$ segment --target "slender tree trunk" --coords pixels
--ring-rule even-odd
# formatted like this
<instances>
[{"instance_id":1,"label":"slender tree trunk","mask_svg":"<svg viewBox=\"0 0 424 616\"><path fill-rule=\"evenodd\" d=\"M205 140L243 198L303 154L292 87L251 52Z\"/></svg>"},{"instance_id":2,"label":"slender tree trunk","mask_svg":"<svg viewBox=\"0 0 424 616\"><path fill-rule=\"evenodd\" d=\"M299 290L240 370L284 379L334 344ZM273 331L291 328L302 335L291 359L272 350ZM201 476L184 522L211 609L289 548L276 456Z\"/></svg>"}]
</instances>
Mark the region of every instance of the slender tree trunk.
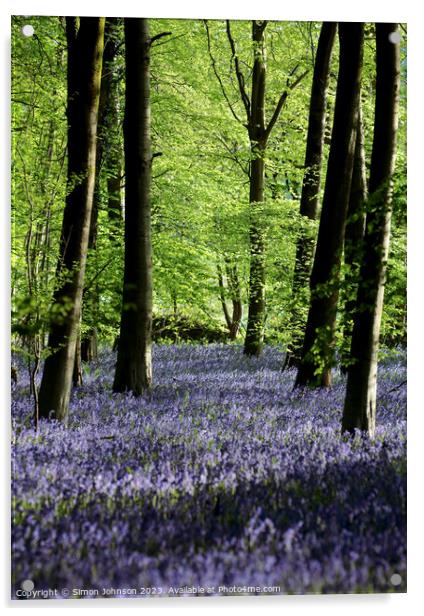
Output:
<instances>
[{"instance_id":1,"label":"slender tree trunk","mask_svg":"<svg viewBox=\"0 0 424 616\"><path fill-rule=\"evenodd\" d=\"M150 40L147 19L125 18L126 93L124 135L126 189L125 216L125 254L123 300L116 370L113 388L115 392L132 391L135 395L139 395L152 385L152 360L151 356L152 336L152 261L150 187L151 175L150 112Z\"/></svg>"},{"instance_id":2,"label":"slender tree trunk","mask_svg":"<svg viewBox=\"0 0 424 616\"><path fill-rule=\"evenodd\" d=\"M42 216L36 214L32 199L28 198L29 204L29 227L25 241L25 249L27 288L28 296L34 300L34 313L26 316L23 324L28 329L24 339L28 352L28 371L30 379L30 394L34 399L34 420L35 430L37 430L39 413L38 406L38 391L36 380L39 370L44 340L44 330L39 328L40 318L40 294L46 290L48 282L48 273L46 269L46 257L49 241L49 223L53 196L48 194L47 188L49 181L53 156L55 128L52 119L48 126L46 146L44 148L44 140L40 140L41 159L40 163L41 171L38 190L44 201ZM35 214L35 232L33 228Z\"/></svg>"},{"instance_id":3,"label":"slender tree trunk","mask_svg":"<svg viewBox=\"0 0 424 616\"><path fill-rule=\"evenodd\" d=\"M300 215L311 220L316 220L318 212L323 147L325 133L328 84L332 51L337 27L336 23L324 22L321 29L315 62L310 102L307 140L305 158L305 168L300 205ZM304 317L300 308L303 302L303 293L308 284L315 242L308 231L302 228L296 244L296 252L293 279L290 321L291 339L286 355L284 368L298 365L301 355L304 324Z\"/></svg>"},{"instance_id":4,"label":"slender tree trunk","mask_svg":"<svg viewBox=\"0 0 424 616\"><path fill-rule=\"evenodd\" d=\"M41 286L47 287L49 278L48 277L48 255L50 248L50 224L51 214L52 196L47 194L45 187L51 172L51 164L53 159L55 136L55 125L54 120L50 120L49 126L46 157L42 185L40 188L45 199L46 204L43 214L42 228L40 240L40 246L43 246L42 250L40 266Z\"/></svg>"},{"instance_id":5,"label":"slender tree trunk","mask_svg":"<svg viewBox=\"0 0 424 616\"><path fill-rule=\"evenodd\" d=\"M110 199L118 199L120 208L120 191L121 159L119 143L119 126L117 110L118 86L115 71L118 34L118 18L106 18L104 36L104 46L98 121L96 163L96 178L89 239L89 257L95 260L96 276L98 272L97 236L98 226L98 213L102 207L102 199L101 180L106 175L108 191L108 213L110 209ZM98 347L98 332L97 327L99 308L99 290L97 281L83 295L83 303L91 314L91 320L92 325L81 339L81 348L80 357L82 361L90 362L97 359ZM110 236L115 240L118 229L114 219L110 225ZM110 181L116 181L118 175L118 186L113 184L114 195L110 194ZM85 312L83 306L83 317Z\"/></svg>"},{"instance_id":6,"label":"slender tree trunk","mask_svg":"<svg viewBox=\"0 0 424 616\"><path fill-rule=\"evenodd\" d=\"M362 259L362 249L365 226L365 202L367 194L366 163L365 158L364 135L361 104L359 100L356 141L351 189L346 222L344 244L344 253L345 273L343 286L344 298L344 308L342 318L343 338L341 348L341 371L346 373L349 362L349 355L358 280L360 263Z\"/></svg>"},{"instance_id":7,"label":"slender tree trunk","mask_svg":"<svg viewBox=\"0 0 424 616\"><path fill-rule=\"evenodd\" d=\"M252 37L254 48L254 63L252 77L252 85L249 134L251 147L250 186L249 200L250 204L250 224L249 228L250 250L250 264L248 316L244 349L244 354L252 356L259 356L262 352L263 345L265 310L265 264L264 243L261 219L261 212L264 199L265 173L265 162L264 158L266 146L265 135L265 90L266 70L264 36L265 24L262 22L252 21Z\"/></svg>"},{"instance_id":8,"label":"slender tree trunk","mask_svg":"<svg viewBox=\"0 0 424 616\"><path fill-rule=\"evenodd\" d=\"M122 200L121 177L120 159L116 158L113 162L115 173L107 178L108 209L108 213L110 224L110 232L109 236L111 241L114 242L121 237L121 233L123 217L122 212Z\"/></svg>"},{"instance_id":9,"label":"slender tree trunk","mask_svg":"<svg viewBox=\"0 0 424 616\"><path fill-rule=\"evenodd\" d=\"M227 327L231 331L232 321L231 316L228 308L226 299L225 290L224 279L221 266L218 262L217 270L218 276L218 281L220 297L221 304L223 311Z\"/></svg>"},{"instance_id":10,"label":"slender tree trunk","mask_svg":"<svg viewBox=\"0 0 424 616\"><path fill-rule=\"evenodd\" d=\"M265 252L262 214L264 198L265 176L265 157L267 142L290 92L298 85L308 72L304 72L291 83L287 82L287 88L283 91L267 124L265 122L265 87L266 77L265 38L264 34L268 21L252 20L252 42L254 62L253 66L251 94L250 99L245 87L245 80L237 54L235 43L231 33L230 21L226 20L226 28L232 54L231 62L234 66L235 74L239 89L240 97L245 110L247 123L242 122L232 104L217 70L215 60L212 54L210 32L206 20L205 25L208 41L208 49L214 71L226 101L234 118L247 128L250 142L249 189L249 212L250 268L249 283L248 316L244 349L244 353L249 356L260 356L263 346L265 315Z\"/></svg>"},{"instance_id":11,"label":"slender tree trunk","mask_svg":"<svg viewBox=\"0 0 424 616\"><path fill-rule=\"evenodd\" d=\"M363 23L339 23L340 60L334 120L323 203L315 255L310 281L311 299L306 327L301 359L297 375L295 386L311 385L320 386L331 386L331 370L334 360L334 345L336 317L339 289L339 276L347 210L350 193L356 135L357 113L361 79L363 40Z\"/></svg>"},{"instance_id":12,"label":"slender tree trunk","mask_svg":"<svg viewBox=\"0 0 424 616\"><path fill-rule=\"evenodd\" d=\"M363 259L361 265L353 330L352 334L351 361L348 371L346 394L342 422L342 432L352 432L356 429L367 432L372 438L375 430L376 414L377 363L381 318L383 306L384 288L389 245L391 212L391 180L395 164L400 78L400 56L399 43L393 41L391 36L397 32L397 24L389 23L378 23L376 27L376 61L377 69L373 148L372 152Z\"/></svg>"},{"instance_id":13,"label":"slender tree trunk","mask_svg":"<svg viewBox=\"0 0 424 616\"><path fill-rule=\"evenodd\" d=\"M107 208L109 220L109 237L112 242L120 241L123 234L123 223L122 190L121 186L122 180L122 163L123 155L120 142L116 130L119 126L119 108L118 85L115 77L110 77L111 81L110 88L110 95L108 108L110 121L112 138L107 151L106 161L107 171L107 191L108 199Z\"/></svg>"},{"instance_id":14,"label":"slender tree trunk","mask_svg":"<svg viewBox=\"0 0 424 616\"><path fill-rule=\"evenodd\" d=\"M231 262L230 258L226 258L226 275L229 295L232 303L232 313L231 315L227 305L223 273L220 264L218 264L218 279L221 303L223 310L225 319L229 333L230 340L236 340L242 317L242 304L241 293L236 264Z\"/></svg>"},{"instance_id":15,"label":"slender tree trunk","mask_svg":"<svg viewBox=\"0 0 424 616\"><path fill-rule=\"evenodd\" d=\"M226 268L228 282L232 304L232 322L230 330L230 339L235 340L239 331L243 313L243 308L240 284L236 262L227 261Z\"/></svg>"},{"instance_id":16,"label":"slender tree trunk","mask_svg":"<svg viewBox=\"0 0 424 616\"><path fill-rule=\"evenodd\" d=\"M105 52L103 58L102 74L99 105L98 116L98 122L96 158L96 171L92 211L91 216L88 246L88 254L89 264L94 260L96 273L97 273L97 243L98 221L98 213L101 208L101 187L100 183L103 158L103 138L105 107L105 95L103 77L105 69ZM74 378L73 379L74 385L78 386L82 385L82 373L80 364L82 360L88 362L95 359L97 351L97 328L94 324L83 336L79 335L78 338L75 356ZM83 290L82 316L85 323L85 316L87 312L91 312L91 320L93 320L93 313L98 312L98 288L96 283L89 288Z\"/></svg>"},{"instance_id":17,"label":"slender tree trunk","mask_svg":"<svg viewBox=\"0 0 424 616\"><path fill-rule=\"evenodd\" d=\"M72 383L76 341L78 334L91 213L93 199L95 176L97 119L98 110L103 48L104 18L82 18L66 18L66 25L68 45L68 109L68 183L69 191L66 200L61 235L57 275L58 286L53 296L53 314L48 343L52 353L46 358L39 394L40 417L53 417L67 424L69 401Z\"/></svg>"},{"instance_id":18,"label":"slender tree trunk","mask_svg":"<svg viewBox=\"0 0 424 616\"><path fill-rule=\"evenodd\" d=\"M97 330L98 329L94 328L90 331L90 335L88 337L84 337L81 341L80 348L80 360L88 363L98 360L98 347Z\"/></svg>"},{"instance_id":19,"label":"slender tree trunk","mask_svg":"<svg viewBox=\"0 0 424 616\"><path fill-rule=\"evenodd\" d=\"M72 381L74 387L81 387L83 384L81 357L81 335L79 329L77 336L75 351L75 355L73 373Z\"/></svg>"},{"instance_id":20,"label":"slender tree trunk","mask_svg":"<svg viewBox=\"0 0 424 616\"><path fill-rule=\"evenodd\" d=\"M117 18L107 18L106 23L106 31L109 35L111 44L107 54L108 70L104 72L104 79L105 89L107 93L106 102L105 132L104 141L106 175L107 179L107 209L109 220L109 239L114 242L121 237L123 220L122 211L121 187L123 155L120 136L121 132L120 122L119 87L119 82L116 72L116 61L120 28Z\"/></svg>"}]
</instances>

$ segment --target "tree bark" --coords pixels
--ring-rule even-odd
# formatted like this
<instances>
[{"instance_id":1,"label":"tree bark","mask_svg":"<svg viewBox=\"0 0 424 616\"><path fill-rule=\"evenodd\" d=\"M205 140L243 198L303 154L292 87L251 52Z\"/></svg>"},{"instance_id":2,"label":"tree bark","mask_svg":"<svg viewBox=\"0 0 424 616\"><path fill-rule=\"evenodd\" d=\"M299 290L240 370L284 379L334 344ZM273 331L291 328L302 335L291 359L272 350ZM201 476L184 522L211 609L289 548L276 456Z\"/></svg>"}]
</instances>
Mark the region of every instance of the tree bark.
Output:
<instances>
[{"instance_id":1,"label":"tree bark","mask_svg":"<svg viewBox=\"0 0 424 616\"><path fill-rule=\"evenodd\" d=\"M322 158L326 122L327 94L332 51L337 27L337 23L323 22L317 49L310 101L307 141L304 166L305 170L302 187L300 206L300 215L314 221L318 213ZM296 252L292 288L292 295L290 320L291 340L286 354L284 367L287 368L298 365L301 355L304 324L304 317L299 307L302 302L302 296L309 279L315 242L308 231L302 228L296 244Z\"/></svg>"},{"instance_id":2,"label":"tree bark","mask_svg":"<svg viewBox=\"0 0 424 616\"><path fill-rule=\"evenodd\" d=\"M344 307L342 317L343 338L341 348L341 371L346 373L349 362L349 355L358 280L360 264L362 259L362 251L365 226L365 202L367 194L366 162L365 158L364 133L361 102L359 100L356 140L352 180L345 231L344 246L344 257L345 271L343 287L344 299Z\"/></svg>"},{"instance_id":3,"label":"tree bark","mask_svg":"<svg viewBox=\"0 0 424 616\"><path fill-rule=\"evenodd\" d=\"M376 95L373 144L364 241L364 250L359 279L356 308L352 335L351 362L348 371L347 384L342 423L342 431L352 433L357 429L368 433L371 438L375 433L376 414L377 364L381 318L383 306L384 288L390 236L392 177L395 163L400 79L400 56L399 43L391 41L391 35L397 31L397 23L377 23L376 28Z\"/></svg>"},{"instance_id":4,"label":"tree bark","mask_svg":"<svg viewBox=\"0 0 424 616\"><path fill-rule=\"evenodd\" d=\"M124 138L126 188L125 211L125 254L123 298L116 370L113 388L115 392L131 391L136 396L141 394L152 385L152 261L150 188L152 159L150 137L150 40L147 19L125 18L126 97L125 102Z\"/></svg>"},{"instance_id":5,"label":"tree bark","mask_svg":"<svg viewBox=\"0 0 424 616\"><path fill-rule=\"evenodd\" d=\"M68 189L61 233L59 257L56 276L58 285L53 298L53 313L48 343L51 353L46 359L39 394L40 417L52 417L66 424L68 419L68 411L74 363L76 341L78 333L89 232L95 179L97 116L98 110L102 61L104 26L104 18L70 18L66 19L68 49L68 103L67 107L68 125Z\"/></svg>"},{"instance_id":6,"label":"tree bark","mask_svg":"<svg viewBox=\"0 0 424 616\"><path fill-rule=\"evenodd\" d=\"M117 18L105 18L104 45L98 120L96 162L96 177L89 237L89 257L95 260L96 275L98 271L97 243L98 225L98 213L102 206L102 200L101 181L106 172L109 194L109 175L118 176L118 190L116 194L120 195L121 158L114 153L119 148L117 144L118 117L116 112L117 84L114 68L117 50L117 32L118 22ZM84 305L90 315L91 327L80 340L80 353L76 353L76 358L88 362L97 359L98 345L98 335L97 326L99 310L99 292L97 278L95 283L83 293L83 318L86 313ZM109 233L114 240L117 232L117 226L114 219L110 225L114 229ZM118 198L120 208L120 198L114 194L113 199ZM110 205L110 196L108 196L108 212ZM78 373L77 366L73 372Z\"/></svg>"},{"instance_id":7,"label":"tree bark","mask_svg":"<svg viewBox=\"0 0 424 616\"><path fill-rule=\"evenodd\" d=\"M310 280L311 298L300 363L296 379L295 386L313 385L318 386L331 386L331 369L334 362L334 350L335 328L339 289L339 276L347 210L350 192L356 135L357 113L361 79L363 44L363 23L339 23L340 56L339 71L333 127L323 202L315 256Z\"/></svg>"},{"instance_id":8,"label":"tree bark","mask_svg":"<svg viewBox=\"0 0 424 616\"><path fill-rule=\"evenodd\" d=\"M265 131L265 86L266 74L264 36L266 22L252 21L252 38L254 49L254 61L252 77L252 87L250 111L249 132L251 152L249 204L250 202L250 224L249 228L250 250L250 265L248 311L248 316L244 349L245 354L251 356L258 356L262 353L264 332L265 304L265 261L263 232L261 228L261 211L264 199L265 173L265 162L264 158L266 146Z\"/></svg>"}]
</instances>

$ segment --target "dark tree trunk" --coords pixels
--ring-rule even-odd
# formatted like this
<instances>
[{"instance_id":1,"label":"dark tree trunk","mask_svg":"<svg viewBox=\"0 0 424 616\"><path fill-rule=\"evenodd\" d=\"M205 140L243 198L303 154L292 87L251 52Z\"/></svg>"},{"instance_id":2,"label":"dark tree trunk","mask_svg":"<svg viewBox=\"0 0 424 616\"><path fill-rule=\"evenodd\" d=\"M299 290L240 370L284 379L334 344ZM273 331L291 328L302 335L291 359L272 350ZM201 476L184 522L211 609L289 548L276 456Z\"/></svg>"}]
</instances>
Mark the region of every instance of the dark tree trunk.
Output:
<instances>
[{"instance_id":1,"label":"dark tree trunk","mask_svg":"<svg viewBox=\"0 0 424 616\"><path fill-rule=\"evenodd\" d=\"M372 437L375 431L376 413L377 361L387 259L389 247L391 208L391 180L395 165L400 76L400 56L399 43L391 41L391 34L397 32L397 24L389 23L378 23L376 27L376 95L373 146L372 153L363 258L360 270L357 298L357 308L355 312L351 348L351 363L348 370L346 394L342 423L342 431L352 433L356 429L366 432Z\"/></svg>"},{"instance_id":2,"label":"dark tree trunk","mask_svg":"<svg viewBox=\"0 0 424 616\"><path fill-rule=\"evenodd\" d=\"M125 210L125 256L123 298L116 370L113 388L115 392L131 391L136 395L140 395L152 385L152 361L151 357L152 335L152 265L150 192L151 170L150 117L150 40L147 19L125 18L125 29L126 89L124 135L126 189Z\"/></svg>"},{"instance_id":3,"label":"dark tree trunk","mask_svg":"<svg viewBox=\"0 0 424 616\"><path fill-rule=\"evenodd\" d=\"M327 94L331 57L337 27L336 23L324 22L321 29L315 62L310 102L307 140L305 158L305 168L300 205L300 215L312 220L316 220L318 212L322 157L326 122ZM299 364L302 348L304 324L304 317L300 308L303 301L304 291L308 284L315 242L308 231L302 228L296 244L296 253L293 277L291 310L290 319L291 339L285 360L285 369Z\"/></svg>"},{"instance_id":4,"label":"dark tree trunk","mask_svg":"<svg viewBox=\"0 0 424 616\"><path fill-rule=\"evenodd\" d=\"M344 308L342 318L343 338L341 348L341 369L345 374L348 365L354 313L360 263L362 259L362 247L365 228L365 203L367 192L366 165L365 157L364 134L361 104L359 100L356 141L351 189L346 222L344 244L344 255L345 273L343 286L344 302Z\"/></svg>"},{"instance_id":5,"label":"dark tree trunk","mask_svg":"<svg viewBox=\"0 0 424 616\"><path fill-rule=\"evenodd\" d=\"M76 342L78 334L84 278L95 178L97 120L102 62L104 18L83 18L66 18L68 49L68 109L68 178L69 194L67 195L62 226L57 274L58 285L53 298L53 312L48 344L52 353L46 358L39 394L40 417L53 417L67 424Z\"/></svg>"},{"instance_id":6,"label":"dark tree trunk","mask_svg":"<svg viewBox=\"0 0 424 616\"><path fill-rule=\"evenodd\" d=\"M356 134L357 117L362 65L363 37L363 23L339 23L340 57L339 71L333 127L323 202L315 256L310 280L311 298L301 358L295 385L300 386L308 385L331 386L331 370L334 360L334 348L335 328L339 289L339 276L346 218L351 184Z\"/></svg>"},{"instance_id":7,"label":"dark tree trunk","mask_svg":"<svg viewBox=\"0 0 424 616\"><path fill-rule=\"evenodd\" d=\"M249 133L251 148L250 181L250 192L249 196L250 208L250 226L249 230L250 244L250 266L248 312L248 316L244 349L245 355L257 356L261 354L263 345L265 310L265 262L263 233L261 227L261 212L264 199L265 173L265 162L264 158L266 146L265 133L265 90L266 68L264 56L264 33L266 22L252 21L252 37L254 48L254 58L250 112Z\"/></svg>"}]
</instances>

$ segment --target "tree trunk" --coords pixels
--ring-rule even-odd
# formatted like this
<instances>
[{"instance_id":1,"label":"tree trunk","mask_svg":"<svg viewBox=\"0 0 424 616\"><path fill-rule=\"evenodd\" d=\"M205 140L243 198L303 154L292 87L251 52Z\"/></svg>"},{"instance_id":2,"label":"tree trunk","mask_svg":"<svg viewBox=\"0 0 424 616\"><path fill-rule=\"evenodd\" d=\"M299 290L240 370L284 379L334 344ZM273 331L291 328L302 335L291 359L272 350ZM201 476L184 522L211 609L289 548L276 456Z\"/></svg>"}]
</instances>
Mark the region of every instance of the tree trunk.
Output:
<instances>
[{"instance_id":1,"label":"tree trunk","mask_svg":"<svg viewBox=\"0 0 424 616\"><path fill-rule=\"evenodd\" d=\"M234 63L235 75L238 84L240 96L246 115L247 124L243 122L236 113L216 68L216 64L211 51L211 41L209 29L205 20L209 53L214 71L231 112L235 119L247 127L250 145L249 184L249 216L250 266L248 308L248 316L244 349L244 353L249 356L260 356L263 346L265 315L265 252L263 226L263 210L265 179L265 157L267 142L290 92L298 85L308 72L304 72L291 83L287 80L287 88L283 91L267 124L265 124L265 83L266 79L265 40L264 33L268 22L252 20L252 42L254 63L252 73L252 83L250 99L245 87L245 80L237 54L234 40L231 33L230 21L226 20L227 35L232 53L231 64ZM296 73L296 66L292 73Z\"/></svg>"},{"instance_id":2,"label":"tree trunk","mask_svg":"<svg viewBox=\"0 0 424 616\"><path fill-rule=\"evenodd\" d=\"M104 18L70 18L66 19L68 49L68 105L67 109L68 123L68 187L61 234L57 276L58 285L53 298L52 319L48 344L52 353L46 358L40 389L39 398L40 417L54 417L67 424L69 401L72 383L76 340L78 335L83 287L95 178L97 120L102 62Z\"/></svg>"},{"instance_id":3,"label":"tree trunk","mask_svg":"<svg viewBox=\"0 0 424 616\"><path fill-rule=\"evenodd\" d=\"M224 277L223 278L222 268L218 262L217 268L219 289L221 305L222 307L227 327L231 332L232 320L227 304L225 292Z\"/></svg>"},{"instance_id":4,"label":"tree trunk","mask_svg":"<svg viewBox=\"0 0 424 616\"><path fill-rule=\"evenodd\" d=\"M300 215L311 220L316 220L318 212L323 145L325 133L328 84L332 51L337 27L337 23L323 22L317 49L311 93L309 115L307 140L304 166L305 168L300 205ZM298 365L300 359L302 347L304 323L304 317L300 308L303 300L303 293L308 284L315 242L308 231L301 228L299 237L297 241L292 290L291 312L290 317L291 340L286 355L284 367L287 368Z\"/></svg>"},{"instance_id":5,"label":"tree trunk","mask_svg":"<svg viewBox=\"0 0 424 616\"><path fill-rule=\"evenodd\" d=\"M117 18L106 18L104 33L104 46L98 120L96 162L96 177L89 237L89 259L93 257L95 264L96 276L98 272L97 243L98 219L98 213L102 206L101 179L105 172L109 173L111 150L116 147L116 135L118 120L115 113L117 84L114 70L117 48ZM85 313L84 305L91 314L90 320L92 325L81 339L80 346L80 353L76 353L76 357L88 362L97 359L98 337L97 327L99 308L99 292L97 280L88 290L83 292L83 318ZM120 166L118 174L120 177ZM76 367L74 373L78 372Z\"/></svg>"},{"instance_id":6,"label":"tree trunk","mask_svg":"<svg viewBox=\"0 0 424 616\"><path fill-rule=\"evenodd\" d=\"M349 355L354 313L359 271L362 255L362 247L365 228L365 203L367 192L366 165L365 157L364 134L361 104L359 100L356 141L352 180L346 223L344 243L344 255L345 273L343 286L344 298L344 308L342 318L343 338L341 348L341 371L346 373L349 360Z\"/></svg>"},{"instance_id":7,"label":"tree trunk","mask_svg":"<svg viewBox=\"0 0 424 616\"><path fill-rule=\"evenodd\" d=\"M310 280L311 298L301 358L297 375L295 386L313 385L318 386L331 386L331 370L334 360L334 345L336 317L339 289L339 276L346 218L352 175L356 133L358 103L360 92L363 44L363 23L339 23L340 56L339 73L332 135L322 209L315 256Z\"/></svg>"},{"instance_id":8,"label":"tree trunk","mask_svg":"<svg viewBox=\"0 0 424 616\"><path fill-rule=\"evenodd\" d=\"M151 174L150 113L150 40L147 19L125 18L125 29L126 89L124 135L126 189L125 212L125 254L123 299L116 371L113 388L114 392L132 391L136 396L141 394L152 385L152 361L151 357L152 335L152 262L150 188Z\"/></svg>"},{"instance_id":9,"label":"tree trunk","mask_svg":"<svg viewBox=\"0 0 424 616\"><path fill-rule=\"evenodd\" d=\"M225 258L226 266L226 275L229 295L232 303L232 312L231 316L227 305L223 273L220 264L218 264L218 279L221 303L223 310L225 319L229 333L230 340L236 340L242 317L242 303L240 286L236 264L231 262L229 257Z\"/></svg>"},{"instance_id":10,"label":"tree trunk","mask_svg":"<svg viewBox=\"0 0 424 616\"><path fill-rule=\"evenodd\" d=\"M98 346L97 329L93 329L90 336L82 339L80 347L81 360L88 363L98 360Z\"/></svg>"},{"instance_id":11,"label":"tree trunk","mask_svg":"<svg viewBox=\"0 0 424 616\"><path fill-rule=\"evenodd\" d=\"M83 384L82 370L81 359L82 359L81 352L81 340L80 329L77 336L75 351L75 355L73 373L72 381L74 387L81 387Z\"/></svg>"},{"instance_id":12,"label":"tree trunk","mask_svg":"<svg viewBox=\"0 0 424 616\"><path fill-rule=\"evenodd\" d=\"M249 131L251 150L250 179L250 192L249 196L250 208L250 225L249 229L250 249L250 263L248 316L244 350L245 355L258 356L262 353L264 330L265 308L265 262L263 233L261 227L261 212L264 199L265 173L265 162L264 158L266 145L265 138L265 85L266 73L264 39L265 22L252 21L252 37L254 48L254 64L253 68Z\"/></svg>"},{"instance_id":13,"label":"tree trunk","mask_svg":"<svg viewBox=\"0 0 424 616\"><path fill-rule=\"evenodd\" d=\"M239 331L243 313L243 308L240 284L236 262L227 261L226 266L227 278L232 304L232 322L230 330L230 340L235 340Z\"/></svg>"},{"instance_id":14,"label":"tree trunk","mask_svg":"<svg viewBox=\"0 0 424 616\"><path fill-rule=\"evenodd\" d=\"M106 31L109 35L110 41L110 48L105 50L108 70L104 72L104 79L105 89L107 93L106 102L105 132L104 139L105 162L107 182L107 209L109 221L109 238L113 242L121 238L123 218L122 214L121 183L123 154L120 136L121 132L119 108L119 80L116 73L116 60L120 30L118 30L119 24L117 18L107 18L106 23Z\"/></svg>"},{"instance_id":15,"label":"tree trunk","mask_svg":"<svg viewBox=\"0 0 424 616\"><path fill-rule=\"evenodd\" d=\"M385 277L389 246L391 211L391 180L395 164L400 78L400 58L399 43L391 41L391 35L397 31L397 24L389 23L378 23L376 27L376 95L373 142L363 255L358 286L357 303L352 334L351 361L348 371L347 384L342 423L342 431L353 433L355 429L367 432L372 438L375 430L376 414L377 363L381 319L383 304Z\"/></svg>"}]
</instances>

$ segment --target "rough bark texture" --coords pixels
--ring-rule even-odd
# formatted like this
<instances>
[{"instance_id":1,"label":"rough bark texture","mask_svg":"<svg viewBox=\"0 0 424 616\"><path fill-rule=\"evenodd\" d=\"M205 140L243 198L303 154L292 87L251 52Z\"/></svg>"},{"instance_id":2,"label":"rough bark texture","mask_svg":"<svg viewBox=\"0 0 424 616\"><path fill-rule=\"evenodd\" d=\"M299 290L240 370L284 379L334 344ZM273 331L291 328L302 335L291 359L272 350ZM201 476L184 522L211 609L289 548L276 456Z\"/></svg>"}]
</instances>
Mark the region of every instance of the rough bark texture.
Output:
<instances>
[{"instance_id":1,"label":"rough bark texture","mask_svg":"<svg viewBox=\"0 0 424 616\"><path fill-rule=\"evenodd\" d=\"M81 305L95 178L97 115L98 111L103 48L104 18L84 18L66 18L68 49L68 104L67 108L68 124L68 189L61 232L60 251L57 269L57 279L58 285L53 298L53 314L48 343L51 353L46 359L39 394L40 417L53 417L67 424L69 401L72 383L76 341L78 334Z\"/></svg>"},{"instance_id":2,"label":"rough bark texture","mask_svg":"<svg viewBox=\"0 0 424 616\"><path fill-rule=\"evenodd\" d=\"M351 357L352 362L348 370L347 386L342 423L342 432L352 432L356 429L366 432L372 437L375 431L376 411L377 361L386 269L389 245L391 210L391 182L395 161L398 118L400 59L399 44L390 41L390 35L397 31L397 24L389 23L376 24L376 62L377 66L374 132L364 243L364 250L359 279L356 310L352 335Z\"/></svg>"},{"instance_id":3,"label":"rough bark texture","mask_svg":"<svg viewBox=\"0 0 424 616\"><path fill-rule=\"evenodd\" d=\"M265 173L265 163L264 158L266 145L265 132L265 85L266 73L264 39L265 22L252 21L252 37L254 48L254 62L252 78L252 87L250 111L249 132L251 146L250 183L249 201L250 205L250 226L249 230L250 244L250 266L248 316L244 349L245 354L252 356L259 356L262 352L264 332L265 306L265 262L263 233L261 227L261 209L264 199Z\"/></svg>"},{"instance_id":4,"label":"rough bark texture","mask_svg":"<svg viewBox=\"0 0 424 616\"><path fill-rule=\"evenodd\" d=\"M341 366L342 372L346 372L350 356L350 346L352 331L360 263L362 259L362 249L365 226L365 202L367 194L366 166L364 140L364 131L362 117L362 108L359 100L356 140L351 189L345 230L344 247L344 255L345 273L343 286L344 300L344 306L342 318L343 338L341 349Z\"/></svg>"},{"instance_id":5,"label":"rough bark texture","mask_svg":"<svg viewBox=\"0 0 424 616\"><path fill-rule=\"evenodd\" d=\"M312 220L316 220L318 212L322 157L326 123L327 95L331 56L337 27L336 23L324 22L321 29L315 61L310 103L307 140L305 158L305 172L303 180L300 207L300 215ZM302 228L296 246L295 263L293 277L291 311L290 319L291 339L285 360L285 368L297 366L300 360L303 340L304 318L299 307L303 300L303 292L308 283L312 261L315 242L308 231Z\"/></svg>"},{"instance_id":6,"label":"rough bark texture","mask_svg":"<svg viewBox=\"0 0 424 616\"><path fill-rule=\"evenodd\" d=\"M339 23L340 59L333 128L321 216L316 249L310 282L311 298L301 358L295 385L300 386L306 385L331 386L331 368L333 364L335 328L339 289L339 276L346 218L351 184L356 133L357 114L361 77L363 41L363 23Z\"/></svg>"},{"instance_id":7,"label":"rough bark texture","mask_svg":"<svg viewBox=\"0 0 424 616\"><path fill-rule=\"evenodd\" d=\"M125 210L125 254L123 300L116 370L113 388L115 392L131 391L136 395L142 394L152 384L152 361L151 356L152 334L152 262L150 188L151 172L150 115L150 40L147 19L125 18L125 28L126 89L124 135L126 189Z\"/></svg>"}]
</instances>

